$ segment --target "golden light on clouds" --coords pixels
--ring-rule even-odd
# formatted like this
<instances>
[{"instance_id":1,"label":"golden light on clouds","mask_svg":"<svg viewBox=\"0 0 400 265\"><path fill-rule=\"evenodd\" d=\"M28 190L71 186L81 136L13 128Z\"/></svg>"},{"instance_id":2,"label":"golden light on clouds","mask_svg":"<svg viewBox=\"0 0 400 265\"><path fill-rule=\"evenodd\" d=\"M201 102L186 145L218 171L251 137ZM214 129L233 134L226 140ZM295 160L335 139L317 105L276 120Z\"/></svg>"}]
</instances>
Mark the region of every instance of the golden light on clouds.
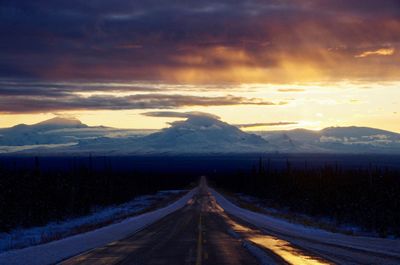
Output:
<instances>
[{"instance_id":1,"label":"golden light on clouds","mask_svg":"<svg viewBox=\"0 0 400 265\"><path fill-rule=\"evenodd\" d=\"M355 56L357 58L361 58L374 55L387 56L393 55L395 53L395 49L393 48L383 48L379 49L371 51L365 51L360 54Z\"/></svg>"},{"instance_id":2,"label":"golden light on clouds","mask_svg":"<svg viewBox=\"0 0 400 265\"><path fill-rule=\"evenodd\" d=\"M32 123L55 113L71 113L91 125L106 125L129 128L162 128L166 123L138 115L145 110L203 111L213 113L234 124L272 124L290 122L294 124L278 125L271 129L302 127L314 129L338 125L360 125L400 131L398 115L400 74L400 24L397 0L359 2L355 0L337 1L265 1L251 0L218 2L212 1L158 1L150 6L145 0L115 2L111 8L93 2L64 7L48 2L39 2L33 5L23 1L10 1L11 10L24 10L24 12L3 12L6 17L0 29L6 37L2 44L0 83L0 127L23 123ZM29 23L24 22L26 12L30 14ZM108 119L95 118L94 112ZM52 12L58 16L47 16Z\"/></svg>"},{"instance_id":3,"label":"golden light on clouds","mask_svg":"<svg viewBox=\"0 0 400 265\"><path fill-rule=\"evenodd\" d=\"M301 40L298 46L289 51L287 47L281 48L266 46L259 46L253 51L248 48L220 46L207 48L185 50L185 52L171 57L174 67L169 66L162 66L153 69L158 77L166 82L177 83L207 84L212 83L218 84L233 83L239 84L260 83L268 83L287 84L299 82L336 82L342 80L371 80L398 81L400 75L399 66L391 62L400 58L396 55L395 48L383 48L375 50L368 50L354 56L350 48L342 47L335 49L328 47L321 48L309 41ZM368 63L358 60L369 57ZM374 56L394 58L386 58L373 59Z\"/></svg>"},{"instance_id":4,"label":"golden light on clouds","mask_svg":"<svg viewBox=\"0 0 400 265\"><path fill-rule=\"evenodd\" d=\"M275 130L301 128L316 130L331 126L363 126L380 128L400 132L400 118L399 114L400 82L364 82L345 81L341 82L321 82L282 84L258 83L231 84L215 86L196 85L192 84L165 85L159 84L154 86L163 88L168 87L168 91L161 94L151 94L143 99L141 95L137 100L151 100L153 95L165 101L164 94L168 103L172 100L175 105L184 100L181 104L202 104L197 106L180 106L171 109L184 112L191 111L198 111L210 113L220 116L222 120L234 124L261 124L265 126L242 127L246 130ZM142 103L134 103L135 109L106 110L108 109L51 111L42 113L30 113L10 114L2 113L0 123L0 127L7 127L22 123L32 124L60 114L74 116L91 126L101 125L124 128L140 128L158 129L168 126L168 122L176 119L147 117L139 114L144 112ZM101 93L101 104L108 104L108 97L115 101L114 96L118 95L117 100L133 96L133 100L144 92L127 91L117 92ZM91 99L94 94L84 94L82 104L98 104L98 98ZM162 111L166 108L157 108L157 103L154 107L147 110ZM242 104L237 100L245 100L254 105ZM147 87L151 84L141 83L140 87ZM63 102L59 101L55 106L62 106ZM175 98L176 93L183 97ZM263 104L268 101L274 104Z\"/></svg>"}]
</instances>

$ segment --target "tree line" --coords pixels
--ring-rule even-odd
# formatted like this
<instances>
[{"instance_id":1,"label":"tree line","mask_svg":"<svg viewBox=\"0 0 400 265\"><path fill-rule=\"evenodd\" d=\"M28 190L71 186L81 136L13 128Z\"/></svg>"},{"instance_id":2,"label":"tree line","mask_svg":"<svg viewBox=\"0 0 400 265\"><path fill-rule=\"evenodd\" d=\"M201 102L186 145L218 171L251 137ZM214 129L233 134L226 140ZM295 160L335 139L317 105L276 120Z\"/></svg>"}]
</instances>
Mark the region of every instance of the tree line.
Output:
<instances>
[{"instance_id":1,"label":"tree line","mask_svg":"<svg viewBox=\"0 0 400 265\"><path fill-rule=\"evenodd\" d=\"M48 171L43 170L42 160L36 156L31 166L23 167L18 164L18 160L14 161L14 165L0 163L0 231L8 231L17 227L29 227L43 225L51 221L58 221L88 214L93 206L105 206L127 202L139 195L152 193L160 190L188 188L197 179L196 175L164 173L150 173L114 168L109 158L71 158L71 166L67 169L52 170Z\"/></svg>"},{"instance_id":2,"label":"tree line","mask_svg":"<svg viewBox=\"0 0 400 265\"><path fill-rule=\"evenodd\" d=\"M310 168L306 160L303 167L294 168L289 160L283 169L278 169L268 160L260 158L249 171L239 171L235 174L214 175L210 179L217 187L231 192L248 194L260 198L270 207L281 209L287 209L291 212L305 214L317 217L328 217L338 225L347 224L357 225L369 231L377 232L380 236L393 235L400 236L400 170L377 167L371 165L359 168L343 168L337 163Z\"/></svg>"}]
</instances>

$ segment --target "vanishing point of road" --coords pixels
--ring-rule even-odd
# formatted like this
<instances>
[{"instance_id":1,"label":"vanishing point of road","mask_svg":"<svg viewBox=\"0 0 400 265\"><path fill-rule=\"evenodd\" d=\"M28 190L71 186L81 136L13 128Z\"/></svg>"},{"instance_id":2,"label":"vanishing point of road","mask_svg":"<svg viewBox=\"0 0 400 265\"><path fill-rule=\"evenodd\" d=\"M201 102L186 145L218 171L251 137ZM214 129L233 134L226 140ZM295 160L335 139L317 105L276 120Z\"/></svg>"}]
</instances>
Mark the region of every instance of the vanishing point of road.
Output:
<instances>
[{"instance_id":1,"label":"vanishing point of road","mask_svg":"<svg viewBox=\"0 0 400 265\"><path fill-rule=\"evenodd\" d=\"M102 247L94 249L71 258L62 262L61 265L99 265L103 264L134 265L202 265L235 265L244 264L248 265L257 264L334 264L338 263L324 258L315 252L307 251L278 238L270 235L246 223L226 214L209 191L205 179L203 178L195 196L189 201L185 207L171 214L142 230L122 240L117 241ZM350 261L342 264L357 264ZM361 265L370 263L357 263ZM400 258L396 264L400 264Z\"/></svg>"}]
</instances>

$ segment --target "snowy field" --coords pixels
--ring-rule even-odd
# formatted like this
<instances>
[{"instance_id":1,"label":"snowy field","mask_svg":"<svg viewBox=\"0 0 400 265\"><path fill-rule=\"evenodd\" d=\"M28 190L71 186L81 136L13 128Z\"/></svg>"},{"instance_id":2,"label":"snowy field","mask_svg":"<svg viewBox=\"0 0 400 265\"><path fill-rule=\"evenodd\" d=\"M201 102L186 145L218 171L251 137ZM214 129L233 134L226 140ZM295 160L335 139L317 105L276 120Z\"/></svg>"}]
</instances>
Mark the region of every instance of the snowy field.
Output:
<instances>
[{"instance_id":1,"label":"snowy field","mask_svg":"<svg viewBox=\"0 0 400 265\"><path fill-rule=\"evenodd\" d=\"M106 207L93 207L90 215L80 217L66 220L61 222L53 222L44 226L25 229L15 229L8 233L0 233L0 253L11 249L22 248L29 246L41 244L60 239L76 234L85 232L120 221L134 215L136 215L144 211L158 202L165 200L174 195L182 194L188 191L178 190L168 190L164 191L160 191L154 194L139 196L128 202L123 204Z\"/></svg>"}]
</instances>

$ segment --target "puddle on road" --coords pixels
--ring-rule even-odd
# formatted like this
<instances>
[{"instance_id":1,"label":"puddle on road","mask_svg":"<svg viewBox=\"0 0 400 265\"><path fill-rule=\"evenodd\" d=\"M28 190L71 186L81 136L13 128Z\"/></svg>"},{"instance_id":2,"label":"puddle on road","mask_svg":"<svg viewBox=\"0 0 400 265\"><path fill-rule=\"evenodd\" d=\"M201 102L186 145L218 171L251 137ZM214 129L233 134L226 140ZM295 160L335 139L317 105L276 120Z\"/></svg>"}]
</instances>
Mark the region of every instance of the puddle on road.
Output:
<instances>
[{"instance_id":1,"label":"puddle on road","mask_svg":"<svg viewBox=\"0 0 400 265\"><path fill-rule=\"evenodd\" d=\"M273 236L265 235L261 231L247 227L243 226L229 218L227 215L223 214L224 217L233 230L237 233L243 238L257 245L261 246L270 250L290 264L303 265L318 265L333 264L309 255L308 255L303 251L297 248L290 243L286 241Z\"/></svg>"},{"instance_id":2,"label":"puddle on road","mask_svg":"<svg viewBox=\"0 0 400 265\"><path fill-rule=\"evenodd\" d=\"M262 231L241 225L233 220L225 213L223 209L216 201L209 191L207 193L205 179L202 177L200 188L203 193L202 212L215 212L220 214L230 226L233 231L240 235L240 237L271 251L290 264L301 265L331 265L332 263L326 261L308 254L304 251L295 247L289 242L276 237L264 234Z\"/></svg>"}]
</instances>

